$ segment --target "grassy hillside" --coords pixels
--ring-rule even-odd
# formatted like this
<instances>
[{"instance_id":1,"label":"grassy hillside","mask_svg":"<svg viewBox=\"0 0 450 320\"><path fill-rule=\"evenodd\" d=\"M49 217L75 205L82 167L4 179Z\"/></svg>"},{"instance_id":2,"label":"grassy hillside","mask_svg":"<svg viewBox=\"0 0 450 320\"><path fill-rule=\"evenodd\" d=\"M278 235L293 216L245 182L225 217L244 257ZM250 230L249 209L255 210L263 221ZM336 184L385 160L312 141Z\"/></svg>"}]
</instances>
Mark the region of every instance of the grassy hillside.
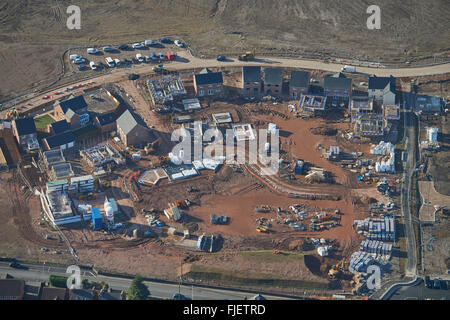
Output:
<instances>
[{"instance_id":1,"label":"grassy hillside","mask_svg":"<svg viewBox=\"0 0 450 320\"><path fill-rule=\"evenodd\" d=\"M78 46L116 44L166 36L176 37L188 42L196 55L213 56L220 53L233 56L247 49L255 49L258 55L285 55L311 57L326 57L335 56L396 62L414 61L441 52L450 52L450 21L445 13L450 12L450 2L446 0L405 0L401 1L383 0L376 1L381 9L381 30L368 30L366 26L367 14L366 9L373 2L368 0L140 0L79 0L75 2L81 9L81 30L69 30L66 26L68 5L76 4L71 0L1 0L0 5L0 63L3 71L0 75L0 101L18 95L31 88L37 88L50 83L62 73L61 54L68 48Z\"/></svg>"},{"instance_id":2,"label":"grassy hillside","mask_svg":"<svg viewBox=\"0 0 450 320\"><path fill-rule=\"evenodd\" d=\"M54 43L80 43L117 42L125 40L174 35L186 38L196 49L237 50L250 46L258 47L263 51L280 47L348 53L359 55L403 55L405 50L415 55L437 52L450 47L450 23L447 15L442 13L450 12L450 2L445 0L408 0L402 1L380 0L376 2L381 8L382 30L370 30L366 28L367 8L373 2L365 0L228 0L77 0L82 12L82 30L70 30L66 29L66 8L74 1L66 0L3 0L0 4L0 42Z\"/></svg>"}]
</instances>

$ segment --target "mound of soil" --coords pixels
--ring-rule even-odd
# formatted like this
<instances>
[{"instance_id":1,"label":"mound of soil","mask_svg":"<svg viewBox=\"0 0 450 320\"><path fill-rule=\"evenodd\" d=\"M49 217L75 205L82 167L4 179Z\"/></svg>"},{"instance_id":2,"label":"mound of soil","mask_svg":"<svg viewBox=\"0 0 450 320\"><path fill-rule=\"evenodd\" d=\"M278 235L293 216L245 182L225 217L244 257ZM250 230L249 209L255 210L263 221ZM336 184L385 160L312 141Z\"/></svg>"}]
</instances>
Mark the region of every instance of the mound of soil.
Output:
<instances>
[{"instance_id":1,"label":"mound of soil","mask_svg":"<svg viewBox=\"0 0 450 320\"><path fill-rule=\"evenodd\" d=\"M315 135L316 135L335 136L337 133L337 129L333 128L321 127L317 127L315 128L311 128L310 131Z\"/></svg>"},{"instance_id":2,"label":"mound of soil","mask_svg":"<svg viewBox=\"0 0 450 320\"><path fill-rule=\"evenodd\" d=\"M313 255L305 255L304 258L305 265L312 274L319 276L323 276L323 269L322 264L319 258Z\"/></svg>"},{"instance_id":3,"label":"mound of soil","mask_svg":"<svg viewBox=\"0 0 450 320\"><path fill-rule=\"evenodd\" d=\"M362 202L360 203L367 204L373 204L379 202L376 199L368 196L364 196L362 197L361 197L360 201Z\"/></svg>"}]
</instances>

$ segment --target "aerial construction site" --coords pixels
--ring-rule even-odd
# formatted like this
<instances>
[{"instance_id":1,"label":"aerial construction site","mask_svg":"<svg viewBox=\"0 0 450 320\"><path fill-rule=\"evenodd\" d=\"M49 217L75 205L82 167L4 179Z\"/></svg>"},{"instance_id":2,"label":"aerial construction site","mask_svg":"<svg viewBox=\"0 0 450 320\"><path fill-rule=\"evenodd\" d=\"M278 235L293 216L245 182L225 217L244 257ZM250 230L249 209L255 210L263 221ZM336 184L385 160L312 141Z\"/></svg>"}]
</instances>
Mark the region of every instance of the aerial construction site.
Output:
<instances>
[{"instance_id":1,"label":"aerial construction site","mask_svg":"<svg viewBox=\"0 0 450 320\"><path fill-rule=\"evenodd\" d=\"M163 38L103 47L66 49L61 62L71 78L42 90L28 93L1 104L0 145L0 203L5 209L0 216L0 256L7 259L81 265L97 274L141 275L153 279L213 285L319 298L366 299L378 293L367 283L373 265L381 270L381 284L387 286L430 270L436 275L444 273L449 264L446 227L449 202L442 161L446 151L449 63L438 63L410 68L333 58L329 56L318 59L260 56L257 50L246 49L230 57L197 56L189 43ZM442 257L436 260L432 252L439 252Z\"/></svg>"}]
</instances>

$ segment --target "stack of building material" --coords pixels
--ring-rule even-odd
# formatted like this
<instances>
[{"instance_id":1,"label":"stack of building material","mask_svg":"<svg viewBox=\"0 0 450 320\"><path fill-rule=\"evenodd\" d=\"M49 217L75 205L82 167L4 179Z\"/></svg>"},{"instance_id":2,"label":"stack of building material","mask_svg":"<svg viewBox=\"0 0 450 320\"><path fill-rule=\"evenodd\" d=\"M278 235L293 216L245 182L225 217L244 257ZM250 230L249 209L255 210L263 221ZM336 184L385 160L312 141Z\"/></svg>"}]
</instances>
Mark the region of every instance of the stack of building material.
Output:
<instances>
[{"instance_id":1,"label":"stack of building material","mask_svg":"<svg viewBox=\"0 0 450 320\"><path fill-rule=\"evenodd\" d=\"M368 238L366 239L374 240L391 241L395 241L395 219L392 217L386 217L383 219L376 219L368 218L364 220L354 220L354 225L356 226L356 230L363 234Z\"/></svg>"},{"instance_id":2,"label":"stack of building material","mask_svg":"<svg viewBox=\"0 0 450 320\"><path fill-rule=\"evenodd\" d=\"M351 257L349 268L349 271L355 274L359 272L366 272L368 266L374 264L375 260L374 259L369 253L365 252L358 251L354 253L353 253Z\"/></svg>"},{"instance_id":3,"label":"stack of building material","mask_svg":"<svg viewBox=\"0 0 450 320\"><path fill-rule=\"evenodd\" d=\"M381 141L378 145L372 146L370 152L373 154L382 155L383 157L376 162L375 167L377 172L395 172L395 149L392 143L388 142Z\"/></svg>"},{"instance_id":4,"label":"stack of building material","mask_svg":"<svg viewBox=\"0 0 450 320\"><path fill-rule=\"evenodd\" d=\"M360 251L370 253L382 255L389 255L391 254L393 245L392 244L388 244L381 241L373 240L363 240L360 246Z\"/></svg>"}]
</instances>

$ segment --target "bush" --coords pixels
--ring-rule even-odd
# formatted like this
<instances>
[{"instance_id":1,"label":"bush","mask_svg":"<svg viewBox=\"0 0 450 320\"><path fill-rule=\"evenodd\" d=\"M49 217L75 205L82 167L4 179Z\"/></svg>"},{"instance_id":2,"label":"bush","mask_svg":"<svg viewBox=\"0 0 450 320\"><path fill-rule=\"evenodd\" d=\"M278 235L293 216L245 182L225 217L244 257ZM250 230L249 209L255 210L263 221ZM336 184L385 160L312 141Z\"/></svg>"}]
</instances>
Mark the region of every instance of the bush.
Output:
<instances>
[{"instance_id":1,"label":"bush","mask_svg":"<svg viewBox=\"0 0 450 320\"><path fill-rule=\"evenodd\" d=\"M49 277L49 282L50 286L54 287L63 288L67 288L67 283L68 277L63 276L51 275Z\"/></svg>"}]
</instances>

